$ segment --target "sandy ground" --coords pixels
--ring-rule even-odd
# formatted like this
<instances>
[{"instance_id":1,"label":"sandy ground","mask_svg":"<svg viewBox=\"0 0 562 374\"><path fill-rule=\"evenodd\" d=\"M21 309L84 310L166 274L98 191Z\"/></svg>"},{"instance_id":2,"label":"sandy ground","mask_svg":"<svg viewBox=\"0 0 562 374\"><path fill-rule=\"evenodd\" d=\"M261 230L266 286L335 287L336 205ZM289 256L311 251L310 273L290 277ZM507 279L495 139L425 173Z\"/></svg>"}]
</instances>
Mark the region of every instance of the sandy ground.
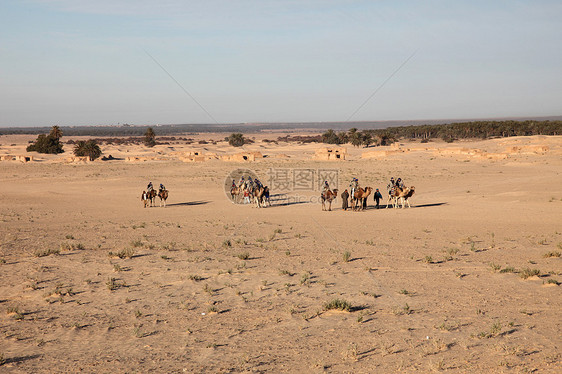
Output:
<instances>
[{"instance_id":1,"label":"sandy ground","mask_svg":"<svg viewBox=\"0 0 562 374\"><path fill-rule=\"evenodd\" d=\"M177 157L188 150L226 154L240 151L223 143L203 145L168 144L149 149L137 146L105 146L101 149L118 160L86 163L66 163L69 154L54 156L36 155L33 162L0 161L0 355L3 373L113 372L204 373L214 372L371 373L405 372L504 373L554 373L562 371L561 297L562 267L562 137L530 137L447 144L438 142L360 149L348 147L349 160L330 162L310 159L319 144L266 144L258 140L277 137L268 133L246 148L268 156L256 162L180 162ZM231 204L222 188L228 173L237 168L250 168L266 182L268 169L338 169L340 191L354 175L362 184L384 190L391 175L417 187L410 209L373 209L373 199L365 212L342 211L339 197L329 213L313 200L258 209L252 206ZM155 184L164 183L170 192L167 207L143 208L139 196L150 179ZM27 142L34 137L1 136L0 155L24 155ZM325 310L325 305L338 298L351 304L350 312ZM361 159L361 153L374 150L395 151L384 157ZM159 157L161 161L125 162L128 156ZM318 191L303 191L298 195L316 197ZM525 279L526 271L536 269L540 273ZM128 252L132 258L118 258L118 252ZM203 134L200 139L225 136Z\"/></svg>"}]
</instances>

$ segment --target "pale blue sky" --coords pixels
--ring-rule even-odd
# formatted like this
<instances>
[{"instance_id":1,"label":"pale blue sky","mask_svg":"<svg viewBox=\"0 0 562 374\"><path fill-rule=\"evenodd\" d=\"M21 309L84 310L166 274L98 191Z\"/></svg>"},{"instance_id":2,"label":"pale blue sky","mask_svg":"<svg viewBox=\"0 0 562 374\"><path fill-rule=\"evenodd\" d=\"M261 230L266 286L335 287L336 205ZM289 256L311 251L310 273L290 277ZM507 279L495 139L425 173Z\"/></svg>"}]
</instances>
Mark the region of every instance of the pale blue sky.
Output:
<instances>
[{"instance_id":1,"label":"pale blue sky","mask_svg":"<svg viewBox=\"0 0 562 374\"><path fill-rule=\"evenodd\" d=\"M353 116L352 120L391 120L561 115L562 91L562 1L397 1L311 0L292 1L181 0L0 0L0 126L103 125L122 123L146 124L207 123L215 122L144 52L150 53L219 123L248 122L345 121L412 53L417 52L370 101Z\"/></svg>"}]
</instances>

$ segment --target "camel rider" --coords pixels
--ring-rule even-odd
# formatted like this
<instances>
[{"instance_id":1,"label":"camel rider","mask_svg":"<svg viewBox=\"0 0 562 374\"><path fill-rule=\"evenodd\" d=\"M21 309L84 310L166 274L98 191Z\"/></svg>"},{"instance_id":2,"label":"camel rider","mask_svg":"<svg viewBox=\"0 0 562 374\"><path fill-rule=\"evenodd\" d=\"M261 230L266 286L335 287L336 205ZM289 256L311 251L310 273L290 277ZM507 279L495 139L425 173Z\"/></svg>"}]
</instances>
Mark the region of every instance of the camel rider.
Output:
<instances>
[{"instance_id":1,"label":"camel rider","mask_svg":"<svg viewBox=\"0 0 562 374\"><path fill-rule=\"evenodd\" d=\"M251 190L249 191L253 190L254 184L254 183L251 177L250 176L247 180L246 185L247 189Z\"/></svg>"},{"instance_id":2,"label":"camel rider","mask_svg":"<svg viewBox=\"0 0 562 374\"><path fill-rule=\"evenodd\" d=\"M236 186L235 180L233 178L231 188L235 188Z\"/></svg>"},{"instance_id":3,"label":"camel rider","mask_svg":"<svg viewBox=\"0 0 562 374\"><path fill-rule=\"evenodd\" d=\"M329 181L325 181L323 185L323 189L322 194L325 194L328 190L329 192L330 188L328 182Z\"/></svg>"},{"instance_id":4,"label":"camel rider","mask_svg":"<svg viewBox=\"0 0 562 374\"><path fill-rule=\"evenodd\" d=\"M395 189L395 183L394 177L391 177L390 182L387 186L387 188L389 195L393 194L393 193Z\"/></svg>"},{"instance_id":5,"label":"camel rider","mask_svg":"<svg viewBox=\"0 0 562 374\"><path fill-rule=\"evenodd\" d=\"M396 182L396 186L402 189L404 189L404 184L401 178L398 178Z\"/></svg>"},{"instance_id":6,"label":"camel rider","mask_svg":"<svg viewBox=\"0 0 562 374\"><path fill-rule=\"evenodd\" d=\"M149 192L153 190L153 186L152 182L149 182L148 186L147 187L147 192Z\"/></svg>"},{"instance_id":7,"label":"camel rider","mask_svg":"<svg viewBox=\"0 0 562 374\"><path fill-rule=\"evenodd\" d=\"M165 189L164 185L161 183L159 189L160 192L164 191Z\"/></svg>"},{"instance_id":8,"label":"camel rider","mask_svg":"<svg viewBox=\"0 0 562 374\"><path fill-rule=\"evenodd\" d=\"M242 176L239 182L238 187L240 188L244 187L246 183L244 177Z\"/></svg>"},{"instance_id":9,"label":"camel rider","mask_svg":"<svg viewBox=\"0 0 562 374\"><path fill-rule=\"evenodd\" d=\"M260 181L256 178L255 178L254 182L257 188L262 188L262 185Z\"/></svg>"}]
</instances>

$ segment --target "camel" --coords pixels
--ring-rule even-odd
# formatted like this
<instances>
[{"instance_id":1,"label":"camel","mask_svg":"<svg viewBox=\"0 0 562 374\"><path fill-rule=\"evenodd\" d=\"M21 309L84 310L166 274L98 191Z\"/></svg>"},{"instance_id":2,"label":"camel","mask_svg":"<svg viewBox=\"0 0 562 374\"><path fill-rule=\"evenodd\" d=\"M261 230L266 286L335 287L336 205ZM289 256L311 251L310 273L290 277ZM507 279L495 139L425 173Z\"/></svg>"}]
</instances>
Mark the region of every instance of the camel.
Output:
<instances>
[{"instance_id":1,"label":"camel","mask_svg":"<svg viewBox=\"0 0 562 374\"><path fill-rule=\"evenodd\" d=\"M366 207L366 202L368 197L372 192L372 187L365 187L365 189L361 188L358 188L358 189L354 191L354 195L352 198L352 210L364 210Z\"/></svg>"},{"instance_id":2,"label":"camel","mask_svg":"<svg viewBox=\"0 0 562 374\"><path fill-rule=\"evenodd\" d=\"M336 199L337 197L338 189L333 189L335 190L328 190L324 192L321 194L322 206L322 210L325 211L325 202L327 201L329 205L328 211L331 211L331 207L332 201Z\"/></svg>"},{"instance_id":3,"label":"camel","mask_svg":"<svg viewBox=\"0 0 562 374\"><path fill-rule=\"evenodd\" d=\"M164 203L164 207L166 207L166 201L168 197L168 190L161 190L158 192L158 196L160 199L160 207L162 207L162 202Z\"/></svg>"},{"instance_id":4,"label":"camel","mask_svg":"<svg viewBox=\"0 0 562 374\"><path fill-rule=\"evenodd\" d=\"M268 189L268 187L261 187L261 188L256 186L253 190L252 193L253 197L257 207L260 208L262 207L265 193L266 189Z\"/></svg>"},{"instance_id":5,"label":"camel","mask_svg":"<svg viewBox=\"0 0 562 374\"><path fill-rule=\"evenodd\" d=\"M237 203L240 201L240 197L243 196L243 188L241 187L232 187L230 191L232 201L235 203Z\"/></svg>"},{"instance_id":6,"label":"camel","mask_svg":"<svg viewBox=\"0 0 562 374\"><path fill-rule=\"evenodd\" d=\"M389 190L389 195L388 200L386 206L387 209L391 203L395 209L397 206L398 200L397 200L399 196L402 192L402 189L398 186L392 187L393 188Z\"/></svg>"},{"instance_id":7,"label":"camel","mask_svg":"<svg viewBox=\"0 0 562 374\"><path fill-rule=\"evenodd\" d=\"M400 199L402 207L403 208L405 207L405 203L407 203L409 208L411 208L408 198L412 197L415 192L415 187L413 186L404 189L398 198Z\"/></svg>"},{"instance_id":8,"label":"camel","mask_svg":"<svg viewBox=\"0 0 562 374\"><path fill-rule=\"evenodd\" d=\"M151 208L153 205L154 207L154 202L157 195L156 191L153 189L152 189L146 193L146 196L150 203Z\"/></svg>"},{"instance_id":9,"label":"camel","mask_svg":"<svg viewBox=\"0 0 562 374\"><path fill-rule=\"evenodd\" d=\"M267 186L265 186L265 190L263 195L264 201L264 205L266 202L268 206L271 206L270 195L269 187Z\"/></svg>"},{"instance_id":10,"label":"camel","mask_svg":"<svg viewBox=\"0 0 562 374\"><path fill-rule=\"evenodd\" d=\"M149 199L147 194L146 191L143 191L141 197L141 201L143 201L144 207L145 208L147 207L149 203Z\"/></svg>"}]
</instances>

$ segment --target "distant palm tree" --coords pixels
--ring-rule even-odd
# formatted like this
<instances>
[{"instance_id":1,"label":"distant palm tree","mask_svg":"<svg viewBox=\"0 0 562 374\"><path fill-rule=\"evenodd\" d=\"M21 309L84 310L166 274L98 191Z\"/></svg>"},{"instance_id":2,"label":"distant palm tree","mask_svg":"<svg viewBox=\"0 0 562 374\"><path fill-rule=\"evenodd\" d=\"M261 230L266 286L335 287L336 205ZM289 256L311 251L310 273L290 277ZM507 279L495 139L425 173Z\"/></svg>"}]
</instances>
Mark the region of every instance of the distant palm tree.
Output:
<instances>
[{"instance_id":1,"label":"distant palm tree","mask_svg":"<svg viewBox=\"0 0 562 374\"><path fill-rule=\"evenodd\" d=\"M55 125L54 127L53 125L49 135L57 141L62 137L63 133L59 126Z\"/></svg>"},{"instance_id":2,"label":"distant palm tree","mask_svg":"<svg viewBox=\"0 0 562 374\"><path fill-rule=\"evenodd\" d=\"M149 127L145 133L144 136L145 137L144 142L147 147L154 147L156 144L155 138L155 134L152 128L153 127Z\"/></svg>"},{"instance_id":3,"label":"distant palm tree","mask_svg":"<svg viewBox=\"0 0 562 374\"><path fill-rule=\"evenodd\" d=\"M95 140L90 140L86 141L78 141L74 149L74 154L77 156L89 156L90 160L94 160L100 156L102 152L99 146Z\"/></svg>"}]
</instances>

